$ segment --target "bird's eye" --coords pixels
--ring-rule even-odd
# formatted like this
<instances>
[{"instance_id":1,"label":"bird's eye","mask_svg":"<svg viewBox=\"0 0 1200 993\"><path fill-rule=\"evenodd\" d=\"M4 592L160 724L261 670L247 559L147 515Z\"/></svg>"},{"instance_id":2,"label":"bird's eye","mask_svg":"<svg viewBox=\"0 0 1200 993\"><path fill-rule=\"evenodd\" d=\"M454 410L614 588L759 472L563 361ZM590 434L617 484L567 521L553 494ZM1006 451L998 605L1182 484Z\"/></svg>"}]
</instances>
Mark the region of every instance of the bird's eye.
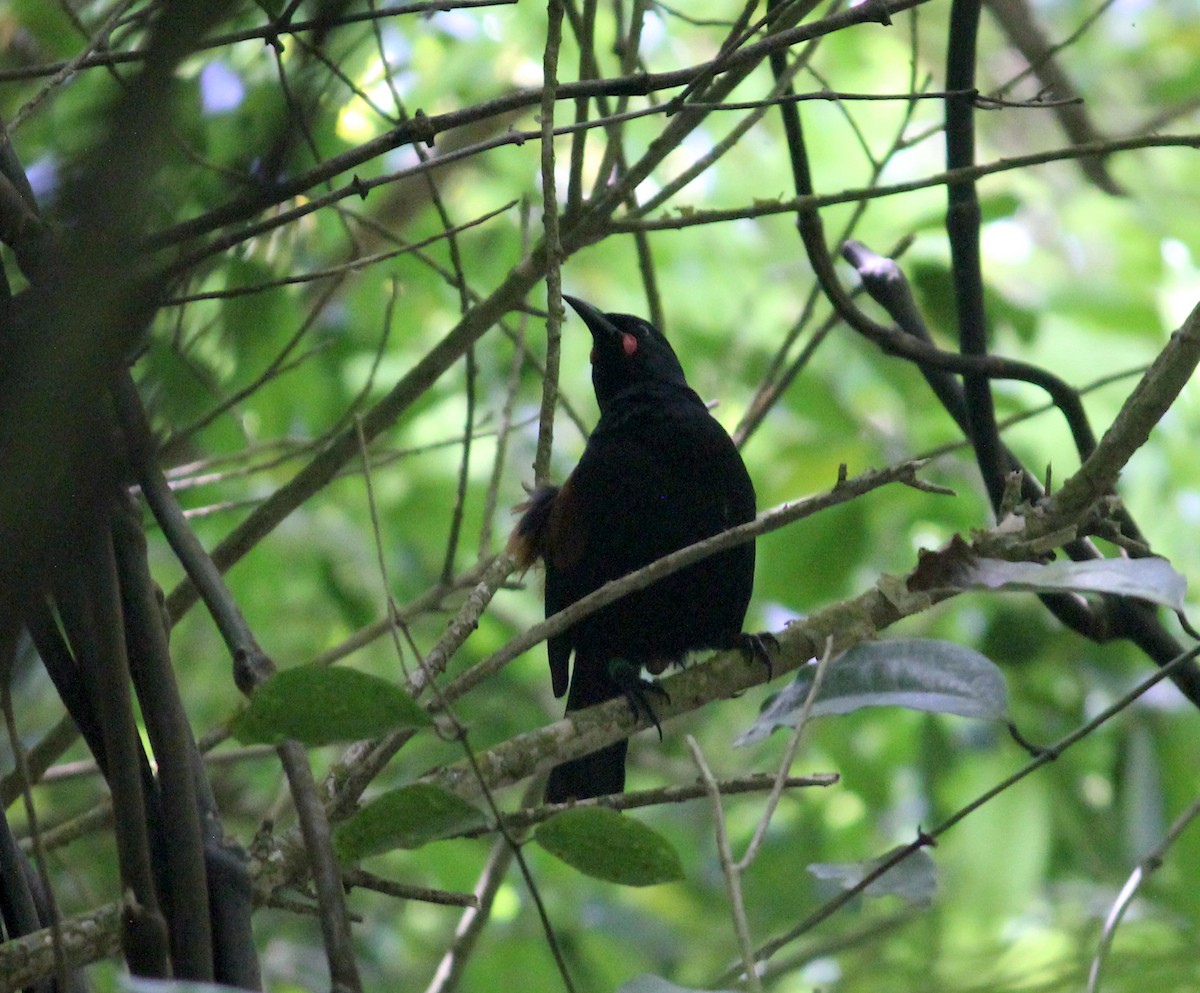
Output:
<instances>
[{"instance_id":1,"label":"bird's eye","mask_svg":"<svg viewBox=\"0 0 1200 993\"><path fill-rule=\"evenodd\" d=\"M637 352L639 345L637 337L631 333L626 332L622 334L622 348L626 357L631 357Z\"/></svg>"}]
</instances>

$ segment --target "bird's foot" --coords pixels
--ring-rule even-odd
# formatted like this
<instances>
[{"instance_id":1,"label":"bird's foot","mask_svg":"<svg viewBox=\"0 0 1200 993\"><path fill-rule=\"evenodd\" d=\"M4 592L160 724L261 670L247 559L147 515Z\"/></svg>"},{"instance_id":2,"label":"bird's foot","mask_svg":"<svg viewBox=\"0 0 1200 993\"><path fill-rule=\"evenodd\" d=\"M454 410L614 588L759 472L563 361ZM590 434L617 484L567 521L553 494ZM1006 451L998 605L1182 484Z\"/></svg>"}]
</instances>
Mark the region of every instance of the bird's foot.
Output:
<instances>
[{"instance_id":1,"label":"bird's foot","mask_svg":"<svg viewBox=\"0 0 1200 993\"><path fill-rule=\"evenodd\" d=\"M640 675L640 666L636 666L626 659L617 657L608 662L608 674L611 681L624 695L635 720L645 719L655 727L661 741L663 736L660 723L649 701L649 694L659 695L665 702L670 703L669 694L657 683L642 679Z\"/></svg>"},{"instance_id":2,"label":"bird's foot","mask_svg":"<svg viewBox=\"0 0 1200 993\"><path fill-rule=\"evenodd\" d=\"M741 650L748 661L756 661L765 666L769 680L773 675L773 668L771 658L771 653L779 650L778 639L770 632L751 633L747 632L740 632L730 638L728 648Z\"/></svg>"}]
</instances>

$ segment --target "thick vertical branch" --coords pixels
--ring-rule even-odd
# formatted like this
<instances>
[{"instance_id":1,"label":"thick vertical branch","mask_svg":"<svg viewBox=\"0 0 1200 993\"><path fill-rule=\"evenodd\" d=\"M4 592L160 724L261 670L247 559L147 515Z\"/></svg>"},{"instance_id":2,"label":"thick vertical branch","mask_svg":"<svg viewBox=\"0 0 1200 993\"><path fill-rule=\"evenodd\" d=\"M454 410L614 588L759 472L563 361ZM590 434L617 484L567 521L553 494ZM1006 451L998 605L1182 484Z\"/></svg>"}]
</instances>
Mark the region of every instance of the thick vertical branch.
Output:
<instances>
[{"instance_id":1,"label":"thick vertical branch","mask_svg":"<svg viewBox=\"0 0 1200 993\"><path fill-rule=\"evenodd\" d=\"M171 882L168 920L174 974L177 978L213 981L214 975L209 899L199 807L193 770L202 767L171 665L164 616L148 569L146 543L133 502L123 494L113 516L113 531L126 631L130 670L157 763L162 802L165 843L163 874Z\"/></svg>"},{"instance_id":2,"label":"thick vertical branch","mask_svg":"<svg viewBox=\"0 0 1200 993\"><path fill-rule=\"evenodd\" d=\"M954 290L961 352L965 355L983 356L989 353L979 240L981 213L974 181L956 180L947 183L948 205L946 224L951 251ZM976 67L976 46L981 0L955 0L952 5L947 61L946 139L947 167L951 170L974 165L974 91ZM999 508L1005 485L1005 461L996 423L990 381L986 375L972 372L963 376L970 438L993 508Z\"/></svg>"},{"instance_id":3,"label":"thick vertical branch","mask_svg":"<svg viewBox=\"0 0 1200 993\"><path fill-rule=\"evenodd\" d=\"M122 882L126 889L124 951L133 974L157 977L169 977L167 934L156 891L152 856L147 829L147 801L142 789L140 740L134 716L116 564L110 534L98 528L87 528L78 537L88 550L91 572L86 612L94 642L82 663L95 670L96 704L108 761L108 779L116 812L116 840Z\"/></svg>"}]
</instances>

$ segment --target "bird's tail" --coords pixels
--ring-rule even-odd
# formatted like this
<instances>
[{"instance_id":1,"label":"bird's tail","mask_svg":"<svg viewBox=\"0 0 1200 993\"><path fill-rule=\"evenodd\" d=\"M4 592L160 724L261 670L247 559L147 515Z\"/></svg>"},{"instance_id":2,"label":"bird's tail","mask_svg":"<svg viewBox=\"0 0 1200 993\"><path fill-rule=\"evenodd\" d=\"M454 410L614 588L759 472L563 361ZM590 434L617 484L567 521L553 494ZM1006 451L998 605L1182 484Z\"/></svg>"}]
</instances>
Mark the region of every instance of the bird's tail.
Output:
<instances>
[{"instance_id":1,"label":"bird's tail","mask_svg":"<svg viewBox=\"0 0 1200 993\"><path fill-rule=\"evenodd\" d=\"M518 570L525 571L539 558L544 558L546 553L546 543L551 512L560 487L543 483L531 491L528 499L514 507L514 511L523 514L508 541L507 551L515 559Z\"/></svg>"},{"instance_id":2,"label":"bird's tail","mask_svg":"<svg viewBox=\"0 0 1200 993\"><path fill-rule=\"evenodd\" d=\"M622 740L602 749L561 764L552 770L546 787L545 798L547 803L561 803L573 799L584 799L623 791L625 779L625 763L628 741Z\"/></svg>"},{"instance_id":3,"label":"bird's tail","mask_svg":"<svg viewBox=\"0 0 1200 993\"><path fill-rule=\"evenodd\" d=\"M551 771L545 794L546 803L560 803L572 799L584 799L624 791L625 765L628 741L621 740L596 751L561 764ZM586 708L622 695L622 690L609 678L607 661L589 654L576 652L566 707L566 713Z\"/></svg>"}]
</instances>

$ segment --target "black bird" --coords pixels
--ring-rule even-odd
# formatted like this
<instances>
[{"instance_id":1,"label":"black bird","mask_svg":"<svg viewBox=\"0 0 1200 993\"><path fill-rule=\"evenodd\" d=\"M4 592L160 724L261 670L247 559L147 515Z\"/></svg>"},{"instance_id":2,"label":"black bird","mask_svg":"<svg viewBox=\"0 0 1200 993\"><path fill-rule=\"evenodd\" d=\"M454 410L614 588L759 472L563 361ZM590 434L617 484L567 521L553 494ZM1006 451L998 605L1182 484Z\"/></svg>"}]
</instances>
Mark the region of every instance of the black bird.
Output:
<instances>
[{"instance_id":1,"label":"black bird","mask_svg":"<svg viewBox=\"0 0 1200 993\"><path fill-rule=\"evenodd\" d=\"M545 564L545 608L548 617L603 585L681 548L754 518L757 504L752 483L734 443L686 381L682 366L664 335L645 320L628 314L603 313L581 300L564 295L593 334L592 378L601 416L578 465L561 487L543 486L533 492L508 547L522 568L541 558ZM574 666L566 708L569 713L624 694L637 714L654 718L645 693L654 687L638 676L642 667L656 675L694 650L745 645L742 625L752 591L755 554L751 541L694 564L605 607L548 641L553 691L560 698L568 689L568 663L574 651ZM547 803L597 796L624 790L626 740L553 768L546 790Z\"/></svg>"}]
</instances>

